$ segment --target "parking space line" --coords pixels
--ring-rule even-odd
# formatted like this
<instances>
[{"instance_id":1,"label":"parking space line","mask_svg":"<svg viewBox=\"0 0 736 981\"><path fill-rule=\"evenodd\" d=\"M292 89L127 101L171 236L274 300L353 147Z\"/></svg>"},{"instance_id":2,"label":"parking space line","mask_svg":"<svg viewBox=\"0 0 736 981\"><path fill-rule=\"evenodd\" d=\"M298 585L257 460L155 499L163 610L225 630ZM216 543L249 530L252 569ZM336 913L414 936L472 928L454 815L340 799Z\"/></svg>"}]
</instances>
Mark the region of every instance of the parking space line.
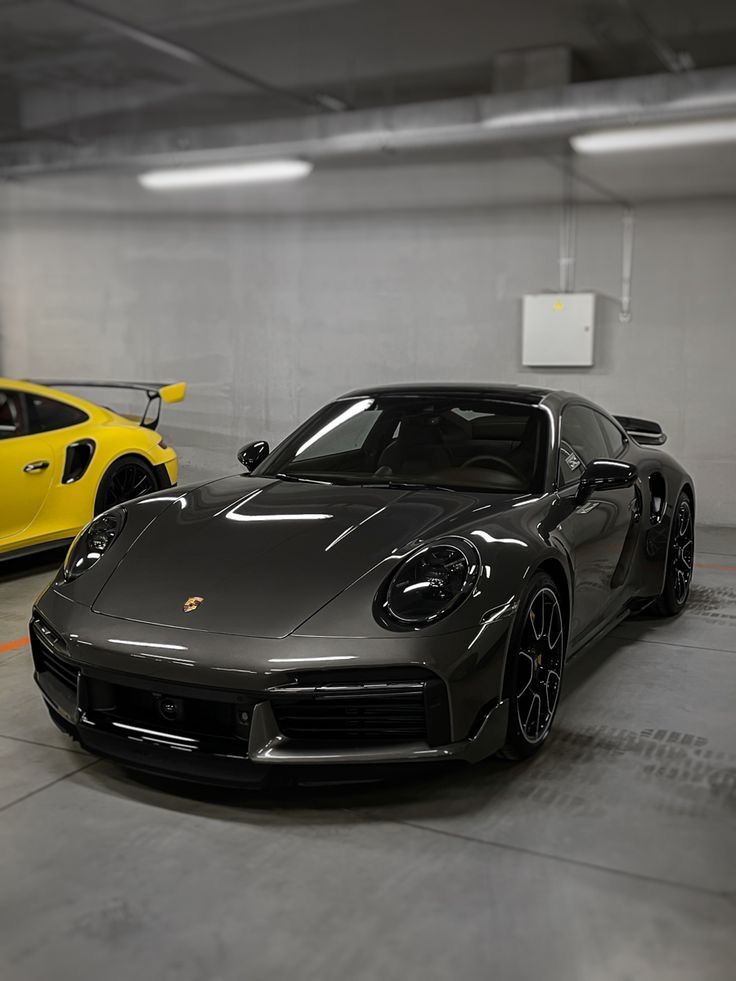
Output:
<instances>
[{"instance_id":1,"label":"parking space line","mask_svg":"<svg viewBox=\"0 0 736 981\"><path fill-rule=\"evenodd\" d=\"M700 569L705 569L723 571L736 572L736 565L713 564L709 563L699 563L695 562L695 568Z\"/></svg>"},{"instance_id":2,"label":"parking space line","mask_svg":"<svg viewBox=\"0 0 736 981\"><path fill-rule=\"evenodd\" d=\"M13 736L6 733L0 733L0 740L7 740L45 748L62 752L71 753L87 756L89 755L86 751L70 743L70 746L60 746L18 736Z\"/></svg>"},{"instance_id":3,"label":"parking space line","mask_svg":"<svg viewBox=\"0 0 736 981\"><path fill-rule=\"evenodd\" d=\"M386 822L494 849L506 850L555 862L576 866L590 870L629 878L661 886L690 891L729 901L732 895L728 890L713 889L697 884L675 879L671 879L583 859L576 858L509 842L498 841L491 838L481 838L468 833L459 832L397 817L381 815ZM368 807L346 807L349 812L375 819L377 809Z\"/></svg>"},{"instance_id":4,"label":"parking space line","mask_svg":"<svg viewBox=\"0 0 736 981\"><path fill-rule=\"evenodd\" d=\"M30 638L26 634L26 636L19 638L0 644L0 654L16 650L28 645Z\"/></svg>"},{"instance_id":5,"label":"parking space line","mask_svg":"<svg viewBox=\"0 0 736 981\"><path fill-rule=\"evenodd\" d=\"M101 759L95 759L49 782L26 793L19 797L0 806L0 812L3 812L14 806L27 800L32 797L85 770L100 763Z\"/></svg>"}]
</instances>

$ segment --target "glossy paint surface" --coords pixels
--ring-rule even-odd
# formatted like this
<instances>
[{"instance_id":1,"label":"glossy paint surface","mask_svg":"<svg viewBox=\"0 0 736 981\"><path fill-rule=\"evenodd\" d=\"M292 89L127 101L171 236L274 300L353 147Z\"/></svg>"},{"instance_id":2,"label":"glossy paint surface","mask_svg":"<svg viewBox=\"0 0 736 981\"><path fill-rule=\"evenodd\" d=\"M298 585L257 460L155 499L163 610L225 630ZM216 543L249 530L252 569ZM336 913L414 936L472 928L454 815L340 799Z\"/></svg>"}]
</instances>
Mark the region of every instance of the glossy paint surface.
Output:
<instances>
[{"instance_id":1,"label":"glossy paint surface","mask_svg":"<svg viewBox=\"0 0 736 981\"><path fill-rule=\"evenodd\" d=\"M560 412L574 396L534 391L522 393L548 413L550 437L545 492L533 495L427 488L340 486L242 474L151 496L129 505L125 529L103 559L75 582L56 581L38 603L39 612L64 638L74 661L93 669L176 683L252 693L260 700L301 683L305 672L318 672L327 680L336 672L410 668L427 670L446 685L451 721L451 742L439 755L478 758L474 734L487 733L482 750L491 753L503 735L504 677L509 633L525 586L538 568L553 576L561 594L567 657L620 620L632 603L655 598L662 588L672 512L679 492L692 482L667 453L626 441L618 460L598 470L599 477L626 470L633 483L556 487ZM419 629L393 628L376 615L376 600L401 561L428 543L455 537L472 543L481 558L480 575L471 596L444 618ZM250 756L260 762L293 759L293 750L273 747L265 737ZM667 487L665 502L654 501L649 475L657 474ZM414 758L398 746L388 754L392 760Z\"/></svg>"},{"instance_id":2,"label":"glossy paint surface","mask_svg":"<svg viewBox=\"0 0 736 981\"><path fill-rule=\"evenodd\" d=\"M96 494L105 472L120 457L135 454L153 467L165 467L169 482L177 483L177 458L174 450L160 446L160 435L114 412L64 392L27 382L0 379L0 388L48 398L84 412L88 418L81 423L51 431L0 440L0 470L3 482L2 507L0 511L0 556L47 543L72 538L93 517ZM63 479L67 447L82 440L89 440L95 445L91 461L82 476L73 482L64 484ZM31 471L25 468L35 463L48 465Z\"/></svg>"}]
</instances>

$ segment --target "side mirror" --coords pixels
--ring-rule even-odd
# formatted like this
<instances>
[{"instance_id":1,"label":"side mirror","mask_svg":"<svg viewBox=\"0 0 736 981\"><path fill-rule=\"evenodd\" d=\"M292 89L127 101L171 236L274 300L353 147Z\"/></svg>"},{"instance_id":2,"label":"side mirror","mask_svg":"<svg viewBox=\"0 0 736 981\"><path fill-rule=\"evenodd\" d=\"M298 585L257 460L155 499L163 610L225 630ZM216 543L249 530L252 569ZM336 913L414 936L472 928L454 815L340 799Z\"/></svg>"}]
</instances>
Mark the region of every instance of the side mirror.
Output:
<instances>
[{"instance_id":1,"label":"side mirror","mask_svg":"<svg viewBox=\"0 0 736 981\"><path fill-rule=\"evenodd\" d=\"M265 441L256 441L245 445L237 452L237 459L248 472L252 472L269 454L269 444Z\"/></svg>"},{"instance_id":2,"label":"side mirror","mask_svg":"<svg viewBox=\"0 0 736 981\"><path fill-rule=\"evenodd\" d=\"M610 460L594 460L587 465L580 480L577 496L578 503L583 503L595 490L610 490L631 487L636 481L638 477L638 472L635 466L626 462Z\"/></svg>"}]
</instances>

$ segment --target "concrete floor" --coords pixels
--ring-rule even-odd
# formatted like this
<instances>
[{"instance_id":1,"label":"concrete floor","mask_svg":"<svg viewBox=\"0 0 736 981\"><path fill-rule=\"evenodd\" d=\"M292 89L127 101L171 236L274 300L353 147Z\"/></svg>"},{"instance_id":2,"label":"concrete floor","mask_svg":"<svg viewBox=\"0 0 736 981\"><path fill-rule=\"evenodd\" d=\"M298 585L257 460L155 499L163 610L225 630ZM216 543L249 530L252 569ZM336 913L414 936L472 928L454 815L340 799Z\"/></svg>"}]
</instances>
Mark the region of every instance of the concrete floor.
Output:
<instances>
[{"instance_id":1,"label":"concrete floor","mask_svg":"<svg viewBox=\"0 0 736 981\"><path fill-rule=\"evenodd\" d=\"M677 621L632 620L570 666L554 736L539 757L522 765L489 763L390 785L291 791L269 796L203 791L139 780L77 749L51 725L32 682L28 648L10 643L24 636L31 602L55 568L45 559L0 568L0 942L3 981L92 978L184 981L257 978L362 979L604 979L731 979L736 951L734 900L736 881L736 721L736 529L701 528L691 604Z\"/></svg>"}]
</instances>

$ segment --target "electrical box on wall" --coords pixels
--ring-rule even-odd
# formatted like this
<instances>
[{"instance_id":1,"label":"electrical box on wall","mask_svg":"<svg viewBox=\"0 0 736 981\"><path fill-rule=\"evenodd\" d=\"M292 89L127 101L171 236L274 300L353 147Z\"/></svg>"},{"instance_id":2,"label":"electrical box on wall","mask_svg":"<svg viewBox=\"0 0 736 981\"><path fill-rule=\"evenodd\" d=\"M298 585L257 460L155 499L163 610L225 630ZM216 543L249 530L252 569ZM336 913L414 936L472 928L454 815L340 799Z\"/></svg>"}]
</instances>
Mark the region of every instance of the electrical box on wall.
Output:
<instances>
[{"instance_id":1,"label":"electrical box on wall","mask_svg":"<svg viewBox=\"0 0 736 981\"><path fill-rule=\"evenodd\" d=\"M523 296L522 339L522 365L533 367L588 367L594 365L594 338L596 293L546 293Z\"/></svg>"}]
</instances>

